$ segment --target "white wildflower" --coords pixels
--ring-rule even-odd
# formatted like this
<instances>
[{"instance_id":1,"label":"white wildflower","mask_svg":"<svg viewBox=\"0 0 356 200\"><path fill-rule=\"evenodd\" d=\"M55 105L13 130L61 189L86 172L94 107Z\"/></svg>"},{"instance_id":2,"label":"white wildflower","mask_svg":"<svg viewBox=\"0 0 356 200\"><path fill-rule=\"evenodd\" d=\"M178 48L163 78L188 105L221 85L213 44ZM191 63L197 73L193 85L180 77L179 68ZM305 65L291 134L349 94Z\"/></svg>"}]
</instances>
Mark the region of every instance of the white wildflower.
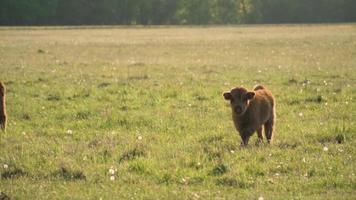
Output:
<instances>
[{"instance_id":1,"label":"white wildflower","mask_svg":"<svg viewBox=\"0 0 356 200\"><path fill-rule=\"evenodd\" d=\"M115 176L111 175L113 176L110 176L110 180L113 181L115 180Z\"/></svg>"},{"instance_id":2,"label":"white wildflower","mask_svg":"<svg viewBox=\"0 0 356 200\"><path fill-rule=\"evenodd\" d=\"M323 151L326 151L324 152L328 151L328 147L324 146L323 149Z\"/></svg>"},{"instance_id":3,"label":"white wildflower","mask_svg":"<svg viewBox=\"0 0 356 200\"><path fill-rule=\"evenodd\" d=\"M69 135L73 134L73 131L69 129L68 131L67 129L67 134L71 134Z\"/></svg>"},{"instance_id":4,"label":"white wildflower","mask_svg":"<svg viewBox=\"0 0 356 200\"><path fill-rule=\"evenodd\" d=\"M117 169L114 168L114 166L111 166L109 170L109 174L112 175L114 175L117 170Z\"/></svg>"},{"instance_id":5,"label":"white wildflower","mask_svg":"<svg viewBox=\"0 0 356 200\"><path fill-rule=\"evenodd\" d=\"M8 169L8 165L6 164L4 164L3 167L4 169Z\"/></svg>"}]
</instances>

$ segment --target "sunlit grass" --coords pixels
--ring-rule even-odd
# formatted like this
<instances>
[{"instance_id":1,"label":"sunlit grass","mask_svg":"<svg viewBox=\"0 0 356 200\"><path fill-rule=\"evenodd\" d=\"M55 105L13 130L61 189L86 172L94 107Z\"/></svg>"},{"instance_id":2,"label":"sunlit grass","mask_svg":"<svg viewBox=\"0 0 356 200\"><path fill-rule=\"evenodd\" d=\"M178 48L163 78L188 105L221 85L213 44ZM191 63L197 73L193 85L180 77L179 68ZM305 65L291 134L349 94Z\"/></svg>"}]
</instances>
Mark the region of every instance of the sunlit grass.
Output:
<instances>
[{"instance_id":1,"label":"sunlit grass","mask_svg":"<svg viewBox=\"0 0 356 200\"><path fill-rule=\"evenodd\" d=\"M356 45L356 25L342 25L214 27L181 27L96 29L38 29L0 30L0 79L6 82L8 90L7 98L9 118L7 133L1 133L0 152L0 191L15 199L114 199L141 198L158 199L259 199L308 199L312 198L353 199L355 195L355 151ZM232 124L229 105L223 100L222 93L235 86L242 85L250 89L257 83L265 85L274 93L277 103L277 120L274 145L255 145L257 137L253 136L250 147L240 148L240 139Z\"/></svg>"}]
</instances>

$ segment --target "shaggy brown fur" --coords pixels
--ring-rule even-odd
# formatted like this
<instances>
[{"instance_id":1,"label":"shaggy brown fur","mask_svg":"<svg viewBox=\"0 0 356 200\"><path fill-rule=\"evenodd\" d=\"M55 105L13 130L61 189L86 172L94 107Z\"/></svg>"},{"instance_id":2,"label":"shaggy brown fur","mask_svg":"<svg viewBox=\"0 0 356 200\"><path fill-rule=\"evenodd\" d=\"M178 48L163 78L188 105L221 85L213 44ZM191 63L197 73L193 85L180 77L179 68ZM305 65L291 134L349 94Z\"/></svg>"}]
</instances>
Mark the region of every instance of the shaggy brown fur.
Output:
<instances>
[{"instance_id":1,"label":"shaggy brown fur","mask_svg":"<svg viewBox=\"0 0 356 200\"><path fill-rule=\"evenodd\" d=\"M253 91L248 91L242 87L237 87L228 92L223 93L225 100L229 100L231 105L232 111L232 116L235 127L240 134L243 142L242 145L247 145L250 138L256 130L258 134L259 141L263 142L262 127L264 126L265 133L268 143L271 143L273 134L273 128L275 121L276 114L275 113L275 101L273 96L271 92L263 86L259 85L254 87Z\"/></svg>"},{"instance_id":2,"label":"shaggy brown fur","mask_svg":"<svg viewBox=\"0 0 356 200\"><path fill-rule=\"evenodd\" d=\"M6 89L4 83L0 81L0 128L4 131L6 131L6 124L7 120L6 107L5 97Z\"/></svg>"}]
</instances>

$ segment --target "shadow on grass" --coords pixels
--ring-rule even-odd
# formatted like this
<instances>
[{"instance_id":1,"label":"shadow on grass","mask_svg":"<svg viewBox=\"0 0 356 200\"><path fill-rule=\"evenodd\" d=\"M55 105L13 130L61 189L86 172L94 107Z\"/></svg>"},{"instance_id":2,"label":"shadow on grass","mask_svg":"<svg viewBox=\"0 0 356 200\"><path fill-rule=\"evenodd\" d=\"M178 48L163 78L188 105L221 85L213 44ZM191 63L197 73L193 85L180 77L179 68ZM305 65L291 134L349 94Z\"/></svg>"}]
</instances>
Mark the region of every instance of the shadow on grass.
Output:
<instances>
[{"instance_id":1,"label":"shadow on grass","mask_svg":"<svg viewBox=\"0 0 356 200\"><path fill-rule=\"evenodd\" d=\"M1 178L4 179L13 179L21 177L26 176L29 174L21 169L17 168L12 168L14 169L7 170L1 174Z\"/></svg>"},{"instance_id":2,"label":"shadow on grass","mask_svg":"<svg viewBox=\"0 0 356 200\"><path fill-rule=\"evenodd\" d=\"M135 148L126 152L121 155L118 162L119 162L119 164L125 161L132 160L136 159L136 158L145 156L145 153L143 149L138 147L135 147Z\"/></svg>"},{"instance_id":3,"label":"shadow on grass","mask_svg":"<svg viewBox=\"0 0 356 200\"><path fill-rule=\"evenodd\" d=\"M65 167L60 167L60 169L54 172L52 175L53 176L57 178L63 178L65 180L69 181L82 180L86 180L86 177L82 171L76 170L72 170Z\"/></svg>"}]
</instances>

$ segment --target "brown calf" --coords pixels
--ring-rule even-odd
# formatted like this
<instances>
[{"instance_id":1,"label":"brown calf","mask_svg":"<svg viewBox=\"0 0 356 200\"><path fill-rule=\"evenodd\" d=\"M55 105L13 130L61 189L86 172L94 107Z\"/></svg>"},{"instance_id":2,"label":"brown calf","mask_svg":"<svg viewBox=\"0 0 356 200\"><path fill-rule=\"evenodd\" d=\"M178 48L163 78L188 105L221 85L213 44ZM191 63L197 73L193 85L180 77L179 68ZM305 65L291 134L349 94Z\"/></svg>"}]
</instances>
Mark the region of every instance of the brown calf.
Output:
<instances>
[{"instance_id":1,"label":"brown calf","mask_svg":"<svg viewBox=\"0 0 356 200\"><path fill-rule=\"evenodd\" d=\"M248 91L242 87L237 87L228 92L223 93L225 100L229 100L231 105L232 111L232 116L235 127L240 134L243 142L242 145L247 145L250 137L256 130L258 135L259 141L263 142L262 126L264 126L265 133L268 143L271 143L273 134L273 128L275 121L276 114L275 113L275 101L273 96L271 92L267 89L260 85L254 87L253 91Z\"/></svg>"},{"instance_id":2,"label":"brown calf","mask_svg":"<svg viewBox=\"0 0 356 200\"><path fill-rule=\"evenodd\" d=\"M0 81L0 127L5 133L6 129L6 120L7 122L6 107L5 97L6 89L4 83Z\"/></svg>"}]
</instances>

